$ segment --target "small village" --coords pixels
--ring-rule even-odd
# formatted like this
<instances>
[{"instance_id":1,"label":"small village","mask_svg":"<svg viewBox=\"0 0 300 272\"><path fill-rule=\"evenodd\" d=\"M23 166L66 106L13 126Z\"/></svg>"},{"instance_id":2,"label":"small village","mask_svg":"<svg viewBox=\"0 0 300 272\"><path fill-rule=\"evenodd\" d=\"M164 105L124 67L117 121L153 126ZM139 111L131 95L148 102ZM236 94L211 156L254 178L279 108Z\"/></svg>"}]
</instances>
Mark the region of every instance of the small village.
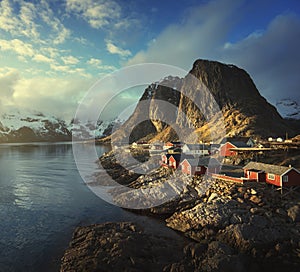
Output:
<instances>
[{"instance_id":1,"label":"small village","mask_svg":"<svg viewBox=\"0 0 300 272\"><path fill-rule=\"evenodd\" d=\"M300 170L290 165L286 166L261 162L259 162L260 158L275 152L283 152L290 148L294 148L295 150L299 150L299 142L292 140L284 140L281 138L274 139L270 138L264 142L256 142L250 137L230 137L218 144L189 144L175 141L163 143L158 142L150 144L143 142L132 144L132 148L142 147L149 150L150 156L157 156L160 160L159 162L162 167L180 171L184 174L193 177L197 177L205 175L209 176L214 179L231 182L241 183L248 182L259 182L269 184L276 189L283 191L284 190L290 191L297 190L300 186ZM233 163L237 160L240 162L238 166Z\"/></svg>"}]
</instances>

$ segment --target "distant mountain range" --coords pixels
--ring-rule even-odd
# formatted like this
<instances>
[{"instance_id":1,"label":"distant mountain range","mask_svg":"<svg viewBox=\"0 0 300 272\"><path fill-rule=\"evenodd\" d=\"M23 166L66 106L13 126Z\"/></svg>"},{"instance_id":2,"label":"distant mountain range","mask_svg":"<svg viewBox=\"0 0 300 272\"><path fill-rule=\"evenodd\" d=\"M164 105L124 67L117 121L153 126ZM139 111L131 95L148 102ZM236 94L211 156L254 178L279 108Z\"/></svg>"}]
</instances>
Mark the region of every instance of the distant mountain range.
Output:
<instances>
[{"instance_id":1,"label":"distant mountain range","mask_svg":"<svg viewBox=\"0 0 300 272\"><path fill-rule=\"evenodd\" d=\"M18 112L16 113L8 113L0 115L0 143L29 142L35 142L33 141L41 142L68 141L72 141L72 133L75 140L84 140L106 136L110 134L112 126L114 123L110 121L98 121L96 125L89 121L83 123L77 120L73 120L69 123L56 117L51 116L47 116L41 113Z\"/></svg>"},{"instance_id":2,"label":"distant mountain range","mask_svg":"<svg viewBox=\"0 0 300 272\"><path fill-rule=\"evenodd\" d=\"M214 98L218 105L222 113L226 130L225 136L251 136L259 138L265 138L270 136L275 137L284 136L286 132L291 136L298 134L299 123L287 121L280 115L275 107L268 103L266 99L261 96L249 74L245 70L233 65L229 65L214 61L202 60L196 60L188 75L182 79L178 78L170 77L164 79L160 82L151 85L146 89L139 102L134 112L128 120L113 135L113 139L122 142L126 134L130 133L130 141L147 140L153 141L156 140L178 140L178 136L172 128L176 127L183 130L187 127L194 129L198 139L207 141L216 140L211 138L209 129L209 125L216 128L221 125L222 118L214 118L213 115L209 121L200 109L196 106L196 102L203 109L211 109L215 105L206 97L202 87L205 86ZM163 107L159 106L158 100L162 100L173 105L167 112ZM277 105L287 108L298 106L290 101L283 101ZM147 120L139 123L141 114L147 117ZM167 124L161 121L165 117L173 122ZM296 114L291 114L286 116L293 117L297 117L300 111ZM193 76L198 79L194 81Z\"/></svg>"}]
</instances>

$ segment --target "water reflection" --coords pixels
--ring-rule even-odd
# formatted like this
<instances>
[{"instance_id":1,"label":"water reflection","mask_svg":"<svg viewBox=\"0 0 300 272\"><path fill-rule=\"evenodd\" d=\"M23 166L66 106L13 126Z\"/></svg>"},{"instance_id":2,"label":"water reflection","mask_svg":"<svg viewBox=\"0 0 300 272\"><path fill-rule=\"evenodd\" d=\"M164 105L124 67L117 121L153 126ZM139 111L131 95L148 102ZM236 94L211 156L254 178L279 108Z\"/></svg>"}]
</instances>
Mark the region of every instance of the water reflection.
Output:
<instances>
[{"instance_id":1,"label":"water reflection","mask_svg":"<svg viewBox=\"0 0 300 272\"><path fill-rule=\"evenodd\" d=\"M58 144L36 144L26 145L22 144L0 145L0 264L0 271L40 271L45 263L49 264L53 255L49 253L66 246L75 226L81 222L87 222L91 220L104 221L117 217L123 212L118 208L111 206L95 196L84 183L79 175L73 158L72 145L68 142ZM82 145L81 154L85 160L86 167L96 171L96 163L89 159L90 147ZM99 154L109 149L109 147L97 147Z\"/></svg>"}]
</instances>

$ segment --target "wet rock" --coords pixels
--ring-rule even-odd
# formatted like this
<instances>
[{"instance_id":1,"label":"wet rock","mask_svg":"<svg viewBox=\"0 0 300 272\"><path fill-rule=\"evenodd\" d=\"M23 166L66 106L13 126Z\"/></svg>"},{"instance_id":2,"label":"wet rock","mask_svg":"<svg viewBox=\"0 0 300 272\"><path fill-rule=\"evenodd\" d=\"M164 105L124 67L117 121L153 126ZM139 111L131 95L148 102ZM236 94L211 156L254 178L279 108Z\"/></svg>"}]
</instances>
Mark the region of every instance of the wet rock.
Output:
<instances>
[{"instance_id":1,"label":"wet rock","mask_svg":"<svg viewBox=\"0 0 300 272\"><path fill-rule=\"evenodd\" d=\"M258 204L262 201L261 198L256 195L252 195L249 199L250 201L256 204Z\"/></svg>"},{"instance_id":2,"label":"wet rock","mask_svg":"<svg viewBox=\"0 0 300 272\"><path fill-rule=\"evenodd\" d=\"M212 193L209 197L207 201L207 203L209 203L213 201L214 199L218 198L218 194L214 193Z\"/></svg>"},{"instance_id":3,"label":"wet rock","mask_svg":"<svg viewBox=\"0 0 300 272\"><path fill-rule=\"evenodd\" d=\"M202 261L201 266L202 271L213 272L222 271L227 272L239 272L246 271L246 266L244 260L239 256L233 254L233 249L227 245L223 243L217 241L209 243L207 257Z\"/></svg>"},{"instance_id":4,"label":"wet rock","mask_svg":"<svg viewBox=\"0 0 300 272\"><path fill-rule=\"evenodd\" d=\"M262 228L266 227L269 223L269 222L264 216L256 215L252 215L250 219L250 223L255 226Z\"/></svg>"},{"instance_id":5,"label":"wet rock","mask_svg":"<svg viewBox=\"0 0 300 272\"><path fill-rule=\"evenodd\" d=\"M174 213L171 217L166 220L168 226L174 229L184 232L194 228L209 226L221 228L227 225L233 213L233 211L230 205L224 205L224 202L213 201L215 202L209 204L201 203L197 205L191 209L185 210L181 212Z\"/></svg>"},{"instance_id":6,"label":"wet rock","mask_svg":"<svg viewBox=\"0 0 300 272\"><path fill-rule=\"evenodd\" d=\"M264 214L265 212L266 211L262 208L254 207L250 209L251 214Z\"/></svg>"},{"instance_id":7,"label":"wet rock","mask_svg":"<svg viewBox=\"0 0 300 272\"><path fill-rule=\"evenodd\" d=\"M296 205L288 209L287 213L290 218L291 218L293 222L300 222L300 209L299 205Z\"/></svg>"},{"instance_id":8,"label":"wet rock","mask_svg":"<svg viewBox=\"0 0 300 272\"><path fill-rule=\"evenodd\" d=\"M163 236L154 236L141 230L135 224L124 222L119 223L108 223L77 228L74 233L72 240L62 259L60 271L152 271L162 271L166 265L178 262L183 257L182 242Z\"/></svg>"},{"instance_id":9,"label":"wet rock","mask_svg":"<svg viewBox=\"0 0 300 272\"><path fill-rule=\"evenodd\" d=\"M220 239L226 241L235 248L239 249L242 252L250 252L254 250L256 252L265 252L273 248L276 243L290 239L291 235L288 230L282 230L281 226L273 226L272 228L268 228L268 221L263 221L262 218L257 216L258 217L253 217L251 223L243 224L233 224L227 227L220 235ZM260 255L263 253L258 253L256 254Z\"/></svg>"},{"instance_id":10,"label":"wet rock","mask_svg":"<svg viewBox=\"0 0 300 272\"><path fill-rule=\"evenodd\" d=\"M284 209L280 208L277 208L276 211L276 213L280 215L285 217L286 215L287 217L287 213Z\"/></svg>"}]
</instances>

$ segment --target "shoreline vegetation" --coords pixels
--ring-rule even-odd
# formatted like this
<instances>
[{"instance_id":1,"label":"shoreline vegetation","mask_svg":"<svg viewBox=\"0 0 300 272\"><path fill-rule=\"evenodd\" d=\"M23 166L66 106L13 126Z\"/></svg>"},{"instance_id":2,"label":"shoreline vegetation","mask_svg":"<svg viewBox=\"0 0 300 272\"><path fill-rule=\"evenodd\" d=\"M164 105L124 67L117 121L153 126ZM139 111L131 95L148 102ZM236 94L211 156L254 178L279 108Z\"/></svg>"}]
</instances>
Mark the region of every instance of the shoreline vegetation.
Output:
<instances>
[{"instance_id":1,"label":"shoreline vegetation","mask_svg":"<svg viewBox=\"0 0 300 272\"><path fill-rule=\"evenodd\" d=\"M136 189L163 186L159 188L172 188L176 194L175 198L159 206L141 210L130 210L138 213L155 217L165 222L166 226L182 234L179 238L170 239L162 233L151 233L140 225L130 222L106 223L77 228L61 262L61 271L242 271L298 271L300 264L300 193L296 191L283 195L270 185L263 183L248 182L240 184L218 180L210 180L209 187L202 177L189 177L168 169L156 167L160 158L148 154L141 150L132 151L131 155L138 161L145 162L150 171L143 175L133 173L136 166L133 162L126 165L120 165L124 152L120 150L118 155L111 151L100 157L99 162L109 175L117 182L130 188ZM135 195L134 190L128 192L122 188L116 188L109 191L117 205L123 206L129 201L138 205L141 200L140 196ZM104 175L99 172L94 178L94 182L88 186L106 185ZM157 197L161 199L165 197L163 190Z\"/></svg>"}]
</instances>

